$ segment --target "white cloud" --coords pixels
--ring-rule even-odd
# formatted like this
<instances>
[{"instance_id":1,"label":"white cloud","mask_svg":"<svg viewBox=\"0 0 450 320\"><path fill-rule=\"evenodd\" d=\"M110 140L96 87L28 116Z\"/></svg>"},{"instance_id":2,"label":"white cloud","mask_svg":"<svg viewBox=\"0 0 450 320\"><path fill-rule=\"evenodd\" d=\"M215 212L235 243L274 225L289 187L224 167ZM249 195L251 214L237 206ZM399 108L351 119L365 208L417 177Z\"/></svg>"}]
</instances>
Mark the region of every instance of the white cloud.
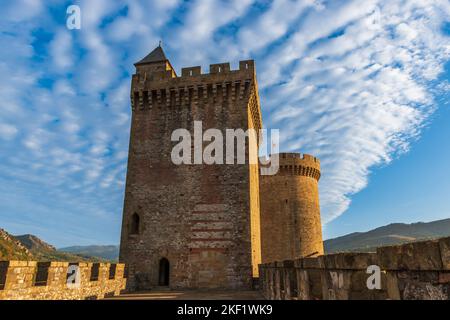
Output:
<instances>
[{"instance_id":1,"label":"white cloud","mask_svg":"<svg viewBox=\"0 0 450 320\"><path fill-rule=\"evenodd\" d=\"M10 140L14 138L18 132L18 130L15 126L8 124L4 123L0 123L0 138L6 140Z\"/></svg>"},{"instance_id":2,"label":"white cloud","mask_svg":"<svg viewBox=\"0 0 450 320\"><path fill-rule=\"evenodd\" d=\"M428 91L426 80L433 79L438 75L449 56L449 39L440 34L439 13L443 2L425 7L414 5L415 1L407 1L403 7L371 1L362 7L355 1L335 11L329 8L319 13L326 21L320 24L314 23L314 19L307 17L303 25L280 50L272 55L281 58L268 60L272 64L263 71L263 85L271 89L268 106L272 116L265 119L268 126L283 128L284 145L293 150L302 150L316 154L322 159L323 177L321 184L321 197L323 209L323 220L327 222L343 213L351 203L350 196L366 187L372 166L390 162L394 155L408 150L411 139L417 136L428 115L434 110L433 98ZM374 27L370 23L375 5L380 7L381 19ZM340 30L333 38L327 36ZM288 81L282 85L276 85L281 81Z\"/></svg>"},{"instance_id":3,"label":"white cloud","mask_svg":"<svg viewBox=\"0 0 450 320\"><path fill-rule=\"evenodd\" d=\"M240 29L238 35L240 43L245 44L241 49L246 53L266 47L267 45L285 35L292 26L291 24L296 21L307 8L312 7L317 8L317 2L313 0L300 1L282 0L270 2L270 8L249 24Z\"/></svg>"},{"instance_id":4,"label":"white cloud","mask_svg":"<svg viewBox=\"0 0 450 320\"><path fill-rule=\"evenodd\" d=\"M235 57L239 51L235 43L230 43L225 38L223 41L214 39L214 35L217 30L237 20L248 11L253 2L252 0L232 0L228 1L220 0L215 1L205 0L196 0L187 3L186 7L187 11L182 20L180 26L168 34L167 38L170 46L180 53L177 61L180 65L187 66L198 64L204 64L212 59L216 61L226 61Z\"/></svg>"},{"instance_id":5,"label":"white cloud","mask_svg":"<svg viewBox=\"0 0 450 320\"><path fill-rule=\"evenodd\" d=\"M68 72L73 63L72 45L72 41L71 32L65 29L61 29L63 30L58 31L50 45L50 49L54 64L57 69L63 72Z\"/></svg>"},{"instance_id":6,"label":"white cloud","mask_svg":"<svg viewBox=\"0 0 450 320\"><path fill-rule=\"evenodd\" d=\"M2 10L4 13L4 18L5 18L11 21L17 22L21 22L26 21L38 15L42 12L43 8L43 2L40 0L16 0L9 3L2 3Z\"/></svg>"}]
</instances>

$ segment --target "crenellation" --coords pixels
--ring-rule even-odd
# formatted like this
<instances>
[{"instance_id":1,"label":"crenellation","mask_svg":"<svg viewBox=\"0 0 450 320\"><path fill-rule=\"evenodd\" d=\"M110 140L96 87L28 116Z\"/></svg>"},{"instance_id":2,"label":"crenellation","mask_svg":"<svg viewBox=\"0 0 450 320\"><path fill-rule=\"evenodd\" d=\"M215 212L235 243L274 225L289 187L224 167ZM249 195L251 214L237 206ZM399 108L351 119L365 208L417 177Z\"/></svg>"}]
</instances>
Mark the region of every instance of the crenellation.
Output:
<instances>
[{"instance_id":1,"label":"crenellation","mask_svg":"<svg viewBox=\"0 0 450 320\"><path fill-rule=\"evenodd\" d=\"M182 72L181 76L183 77L187 77L200 76L201 74L201 66L194 66L196 67L192 67L182 68Z\"/></svg>"},{"instance_id":2,"label":"crenellation","mask_svg":"<svg viewBox=\"0 0 450 320\"><path fill-rule=\"evenodd\" d=\"M438 239L378 248L377 252L364 253L353 252L329 254L313 258L305 258L288 261L267 263L260 265L260 284L264 297L268 299L303 300L320 299L337 300L450 300L450 272L438 260L438 256L445 256L448 250L438 244L450 242L450 238ZM368 272L368 266L380 266L380 288L368 288L367 281L372 272ZM278 275L283 275L284 280Z\"/></svg>"},{"instance_id":3,"label":"crenellation","mask_svg":"<svg viewBox=\"0 0 450 320\"><path fill-rule=\"evenodd\" d=\"M210 74L215 74L213 75L220 73L226 73L230 72L230 63L226 62L228 63L224 63L212 64L210 66Z\"/></svg>"},{"instance_id":4,"label":"crenellation","mask_svg":"<svg viewBox=\"0 0 450 320\"><path fill-rule=\"evenodd\" d=\"M307 154L295 153L280 153L279 156L279 175L299 175L312 178L318 181L320 178L320 160L313 156ZM271 176L261 176L262 179L270 179ZM263 166L270 166L270 164L267 164ZM264 161L266 159L261 159Z\"/></svg>"},{"instance_id":5,"label":"crenellation","mask_svg":"<svg viewBox=\"0 0 450 320\"><path fill-rule=\"evenodd\" d=\"M202 74L200 66L192 67L182 68L182 76L173 76L172 71L171 70L167 71L167 74L163 76L153 76L159 74L158 71L146 70L145 72L138 67L137 69L137 73L132 76L132 81L133 87L143 88L144 87L152 87L156 85L160 85L167 86L170 82L176 86L181 83L188 81L192 83L198 83L213 82L220 83L226 81L231 83L234 81L244 79L250 83L255 76L254 73L254 60L240 61L240 68L237 70L230 70L230 63L211 64L210 69L210 73Z\"/></svg>"},{"instance_id":6,"label":"crenellation","mask_svg":"<svg viewBox=\"0 0 450 320\"><path fill-rule=\"evenodd\" d=\"M83 299L90 297L103 298L107 293L117 295L125 289L126 280L123 273L124 268L124 264L114 264L115 268L114 277L110 277L110 269L112 264L106 263L100 263L98 277L96 281L90 281L91 271L93 263L46 262L28 261L0 261L0 300L19 299L47 300L64 299ZM69 276L68 271L69 266L74 264L78 265L80 274L80 284L76 286L67 285L67 281Z\"/></svg>"},{"instance_id":7,"label":"crenellation","mask_svg":"<svg viewBox=\"0 0 450 320\"><path fill-rule=\"evenodd\" d=\"M244 60L239 62L239 70L241 71L250 72L254 72L255 68L255 65L254 60Z\"/></svg>"}]
</instances>

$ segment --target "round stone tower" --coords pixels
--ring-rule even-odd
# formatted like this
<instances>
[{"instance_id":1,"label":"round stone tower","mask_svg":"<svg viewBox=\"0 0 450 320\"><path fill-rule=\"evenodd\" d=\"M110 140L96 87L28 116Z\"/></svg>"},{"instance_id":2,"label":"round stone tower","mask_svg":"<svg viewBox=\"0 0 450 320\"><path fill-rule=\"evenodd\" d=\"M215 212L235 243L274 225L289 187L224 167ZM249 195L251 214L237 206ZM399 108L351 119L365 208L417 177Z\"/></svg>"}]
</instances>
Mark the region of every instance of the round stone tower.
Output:
<instances>
[{"instance_id":1,"label":"round stone tower","mask_svg":"<svg viewBox=\"0 0 450 320\"><path fill-rule=\"evenodd\" d=\"M322 255L323 251L322 230L321 226L318 183L320 176L320 161L311 155L295 153L279 153L279 171L274 175L260 175L260 182L261 241L263 263L277 261Z\"/></svg>"}]
</instances>

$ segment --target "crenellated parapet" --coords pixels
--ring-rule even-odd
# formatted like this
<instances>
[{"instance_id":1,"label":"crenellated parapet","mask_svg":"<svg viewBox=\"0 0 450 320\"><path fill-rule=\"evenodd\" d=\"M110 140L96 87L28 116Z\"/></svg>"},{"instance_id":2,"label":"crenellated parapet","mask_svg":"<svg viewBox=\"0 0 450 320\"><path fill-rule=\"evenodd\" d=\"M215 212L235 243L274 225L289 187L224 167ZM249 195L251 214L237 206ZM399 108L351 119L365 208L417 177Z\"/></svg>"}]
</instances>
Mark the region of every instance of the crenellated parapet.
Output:
<instances>
[{"instance_id":1,"label":"crenellated parapet","mask_svg":"<svg viewBox=\"0 0 450 320\"><path fill-rule=\"evenodd\" d=\"M319 180L321 175L320 168L320 160L312 155L299 153L278 153L279 168L278 175L304 176ZM261 175L261 178L266 179L272 177L269 175ZM263 164L266 160L262 157Z\"/></svg>"},{"instance_id":2,"label":"crenellated parapet","mask_svg":"<svg viewBox=\"0 0 450 320\"><path fill-rule=\"evenodd\" d=\"M240 61L240 66L238 70L230 70L230 63L211 64L210 69L210 73L202 74L200 66L184 68L182 70L182 75L178 77L170 70L156 72L157 78L154 71L149 70L143 71L138 68L136 73L132 78L131 105L134 110L150 110L156 106L163 107L179 107L187 105L194 104L210 99L235 101L247 98L249 94L256 90L254 62L252 59L245 61Z\"/></svg>"},{"instance_id":3,"label":"crenellated parapet","mask_svg":"<svg viewBox=\"0 0 450 320\"><path fill-rule=\"evenodd\" d=\"M125 268L125 264L78 262L48 262L26 261L0 261L0 300L62 300L99 299L119 295L121 291L125 289L126 281Z\"/></svg>"},{"instance_id":4,"label":"crenellated parapet","mask_svg":"<svg viewBox=\"0 0 450 320\"><path fill-rule=\"evenodd\" d=\"M368 253L352 252L329 254L316 257L310 257L281 261L273 261L260 265L260 287L266 299L287 300L450 300L450 238L437 239L400 245L381 247L374 252Z\"/></svg>"}]
</instances>

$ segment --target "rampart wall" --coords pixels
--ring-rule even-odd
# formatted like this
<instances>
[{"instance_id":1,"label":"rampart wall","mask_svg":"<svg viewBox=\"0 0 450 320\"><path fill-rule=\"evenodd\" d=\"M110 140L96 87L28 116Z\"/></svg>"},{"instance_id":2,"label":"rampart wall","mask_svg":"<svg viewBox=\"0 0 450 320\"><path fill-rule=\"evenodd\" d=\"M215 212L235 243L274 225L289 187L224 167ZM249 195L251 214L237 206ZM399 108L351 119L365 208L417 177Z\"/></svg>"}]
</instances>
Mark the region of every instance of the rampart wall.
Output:
<instances>
[{"instance_id":1,"label":"rampart wall","mask_svg":"<svg viewBox=\"0 0 450 320\"><path fill-rule=\"evenodd\" d=\"M124 264L94 263L78 262L80 263L58 262L14 261L0 261L0 300L66 300L99 299L114 296L120 294L121 290L125 289L126 280L124 276ZM75 269L78 269L79 279L78 286L75 276ZM73 281L68 280L69 277L73 277ZM77 266L69 268L70 265Z\"/></svg>"},{"instance_id":2,"label":"rampart wall","mask_svg":"<svg viewBox=\"0 0 450 320\"><path fill-rule=\"evenodd\" d=\"M307 258L269 263L260 265L260 287L266 299L289 300L382 300L388 299L397 300L450 300L450 237L440 239L378 248L376 253L346 253L330 254L313 258ZM368 266L378 266L380 270L380 289L369 289L367 281L374 273L368 272Z\"/></svg>"}]
</instances>

